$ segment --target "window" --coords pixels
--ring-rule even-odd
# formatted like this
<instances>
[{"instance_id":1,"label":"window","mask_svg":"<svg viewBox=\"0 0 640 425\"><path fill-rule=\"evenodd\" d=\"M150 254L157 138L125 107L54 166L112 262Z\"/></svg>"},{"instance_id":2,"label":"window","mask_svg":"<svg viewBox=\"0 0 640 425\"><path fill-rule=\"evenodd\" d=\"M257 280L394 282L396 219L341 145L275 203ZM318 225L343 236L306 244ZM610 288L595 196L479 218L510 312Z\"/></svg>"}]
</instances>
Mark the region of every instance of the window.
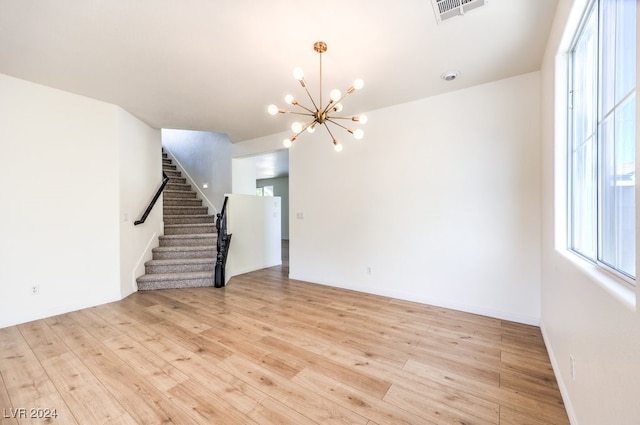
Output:
<instances>
[{"instance_id":1,"label":"window","mask_svg":"<svg viewBox=\"0 0 640 425\"><path fill-rule=\"evenodd\" d=\"M569 248L590 261L615 272L630 280L636 280L635 228L636 66L636 0L593 0L587 12L570 52L569 95L569 217Z\"/></svg>"},{"instance_id":2,"label":"window","mask_svg":"<svg viewBox=\"0 0 640 425\"><path fill-rule=\"evenodd\" d=\"M259 196L274 196L274 189L273 185L270 185L266 186L260 187L256 189L256 194Z\"/></svg>"}]
</instances>

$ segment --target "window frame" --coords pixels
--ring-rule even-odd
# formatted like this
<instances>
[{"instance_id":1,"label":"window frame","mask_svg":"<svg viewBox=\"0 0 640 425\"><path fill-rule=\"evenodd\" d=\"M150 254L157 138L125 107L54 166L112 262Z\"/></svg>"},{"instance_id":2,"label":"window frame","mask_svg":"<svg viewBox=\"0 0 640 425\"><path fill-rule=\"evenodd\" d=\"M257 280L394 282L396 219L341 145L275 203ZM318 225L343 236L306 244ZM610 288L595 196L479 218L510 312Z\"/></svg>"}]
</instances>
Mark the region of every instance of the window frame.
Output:
<instances>
[{"instance_id":1,"label":"window frame","mask_svg":"<svg viewBox=\"0 0 640 425\"><path fill-rule=\"evenodd\" d=\"M589 0L568 51L567 84L567 170L566 181L567 187L566 208L567 232L566 247L568 251L599 268L613 275L626 284L632 287L636 286L638 270L637 257L637 251L634 256L635 266L635 276L604 262L602 229L605 224L602 219L604 204L603 198L605 179L602 174L605 167L603 155L604 150L603 127L607 120L618 111L620 106L624 106L629 99L635 96L637 105L637 76L632 90L615 102L609 110L603 111L602 93L603 89L603 45L601 15L603 0ZM594 216L595 222L592 229L594 240L594 258L578 250L575 246L575 193L574 177L576 152L576 141L574 140L576 129L574 96L577 85L575 81L577 77L575 70L576 52L587 28L591 23L592 13L595 17L596 61L594 65L595 72L596 90L594 99L595 105L590 105L595 112L594 121L594 128L589 129L593 135L585 138L582 143L588 141L590 137L594 138L593 157L595 201ZM637 199L634 205L634 218L638 204ZM637 113L633 120L637 126ZM638 242L634 241L634 252ZM634 158L634 165L638 168ZM635 233L634 240L638 237ZM637 130L634 136L637 138Z\"/></svg>"}]
</instances>

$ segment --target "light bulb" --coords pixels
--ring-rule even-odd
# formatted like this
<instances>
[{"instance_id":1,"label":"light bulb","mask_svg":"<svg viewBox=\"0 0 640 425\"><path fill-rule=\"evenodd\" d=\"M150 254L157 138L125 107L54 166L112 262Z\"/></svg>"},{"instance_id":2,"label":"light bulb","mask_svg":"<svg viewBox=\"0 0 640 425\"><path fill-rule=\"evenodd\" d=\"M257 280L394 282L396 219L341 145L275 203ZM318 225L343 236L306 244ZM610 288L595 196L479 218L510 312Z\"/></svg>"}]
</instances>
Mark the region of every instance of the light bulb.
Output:
<instances>
[{"instance_id":1,"label":"light bulb","mask_svg":"<svg viewBox=\"0 0 640 425\"><path fill-rule=\"evenodd\" d=\"M316 125L314 122L313 124L308 127L307 126L307 131L310 133L314 133L315 129L315 125Z\"/></svg>"},{"instance_id":2,"label":"light bulb","mask_svg":"<svg viewBox=\"0 0 640 425\"><path fill-rule=\"evenodd\" d=\"M358 116L358 122L360 122L362 124L366 124L368 121L368 117L366 115L362 114Z\"/></svg>"},{"instance_id":3,"label":"light bulb","mask_svg":"<svg viewBox=\"0 0 640 425\"><path fill-rule=\"evenodd\" d=\"M289 139L287 138L283 140L283 145L286 149L287 148L291 147L292 143L293 142Z\"/></svg>"},{"instance_id":4,"label":"light bulb","mask_svg":"<svg viewBox=\"0 0 640 425\"><path fill-rule=\"evenodd\" d=\"M289 94L285 96L285 102L288 104L293 104L294 100L295 100L293 96Z\"/></svg>"},{"instance_id":5,"label":"light bulb","mask_svg":"<svg viewBox=\"0 0 640 425\"><path fill-rule=\"evenodd\" d=\"M304 76L302 69L298 67L296 67L293 71L293 75L295 79L300 80L301 80L305 77Z\"/></svg>"},{"instance_id":6,"label":"light bulb","mask_svg":"<svg viewBox=\"0 0 640 425\"><path fill-rule=\"evenodd\" d=\"M336 140L334 140L334 148L336 152L341 152L343 150L343 146Z\"/></svg>"},{"instance_id":7,"label":"light bulb","mask_svg":"<svg viewBox=\"0 0 640 425\"><path fill-rule=\"evenodd\" d=\"M363 138L364 136L364 131L361 129L356 129L353 133L355 139L359 140Z\"/></svg>"},{"instance_id":8,"label":"light bulb","mask_svg":"<svg viewBox=\"0 0 640 425\"><path fill-rule=\"evenodd\" d=\"M364 81L362 79L358 78L354 81L353 85L354 89L358 90L362 89L364 85Z\"/></svg>"},{"instance_id":9,"label":"light bulb","mask_svg":"<svg viewBox=\"0 0 640 425\"><path fill-rule=\"evenodd\" d=\"M336 89L333 89L330 93L330 97L334 102L339 100L341 98L341 94L340 90Z\"/></svg>"},{"instance_id":10,"label":"light bulb","mask_svg":"<svg viewBox=\"0 0 640 425\"><path fill-rule=\"evenodd\" d=\"M274 115L278 114L279 110L279 109L276 105L272 104L268 106L267 110L270 115Z\"/></svg>"},{"instance_id":11,"label":"light bulb","mask_svg":"<svg viewBox=\"0 0 640 425\"><path fill-rule=\"evenodd\" d=\"M294 133L298 133L302 131L303 124L300 122L295 122L291 125L291 129Z\"/></svg>"},{"instance_id":12,"label":"light bulb","mask_svg":"<svg viewBox=\"0 0 640 425\"><path fill-rule=\"evenodd\" d=\"M341 112L343 109L343 105L341 103L337 103L334 107L335 108L333 108L335 112Z\"/></svg>"}]
</instances>

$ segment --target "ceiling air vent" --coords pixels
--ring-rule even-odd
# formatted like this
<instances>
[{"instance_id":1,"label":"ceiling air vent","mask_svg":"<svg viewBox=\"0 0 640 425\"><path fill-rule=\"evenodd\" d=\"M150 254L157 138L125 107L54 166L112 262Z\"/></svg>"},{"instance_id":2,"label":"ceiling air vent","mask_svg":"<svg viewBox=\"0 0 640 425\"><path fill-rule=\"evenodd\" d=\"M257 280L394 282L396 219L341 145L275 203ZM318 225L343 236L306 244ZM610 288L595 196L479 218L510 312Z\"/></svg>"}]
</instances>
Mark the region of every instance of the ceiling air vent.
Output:
<instances>
[{"instance_id":1,"label":"ceiling air vent","mask_svg":"<svg viewBox=\"0 0 640 425\"><path fill-rule=\"evenodd\" d=\"M432 0L432 2L436 16L438 22L457 16L463 15L468 12L484 5L490 0Z\"/></svg>"}]
</instances>

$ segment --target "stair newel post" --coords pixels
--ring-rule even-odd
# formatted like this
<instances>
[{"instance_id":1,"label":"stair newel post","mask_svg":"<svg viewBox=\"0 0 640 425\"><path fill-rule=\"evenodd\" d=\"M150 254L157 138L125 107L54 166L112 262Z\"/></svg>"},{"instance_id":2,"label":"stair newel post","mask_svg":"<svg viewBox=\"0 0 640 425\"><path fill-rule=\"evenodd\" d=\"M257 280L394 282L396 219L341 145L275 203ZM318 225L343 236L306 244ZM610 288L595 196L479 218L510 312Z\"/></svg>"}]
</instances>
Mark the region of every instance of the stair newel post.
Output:
<instances>
[{"instance_id":1,"label":"stair newel post","mask_svg":"<svg viewBox=\"0 0 640 425\"><path fill-rule=\"evenodd\" d=\"M227 234L227 229L226 210L228 198L226 196L223 205L222 211L216 215L217 243L217 253L215 269L214 285L217 289L225 286L225 269L228 250L232 234Z\"/></svg>"}]
</instances>

